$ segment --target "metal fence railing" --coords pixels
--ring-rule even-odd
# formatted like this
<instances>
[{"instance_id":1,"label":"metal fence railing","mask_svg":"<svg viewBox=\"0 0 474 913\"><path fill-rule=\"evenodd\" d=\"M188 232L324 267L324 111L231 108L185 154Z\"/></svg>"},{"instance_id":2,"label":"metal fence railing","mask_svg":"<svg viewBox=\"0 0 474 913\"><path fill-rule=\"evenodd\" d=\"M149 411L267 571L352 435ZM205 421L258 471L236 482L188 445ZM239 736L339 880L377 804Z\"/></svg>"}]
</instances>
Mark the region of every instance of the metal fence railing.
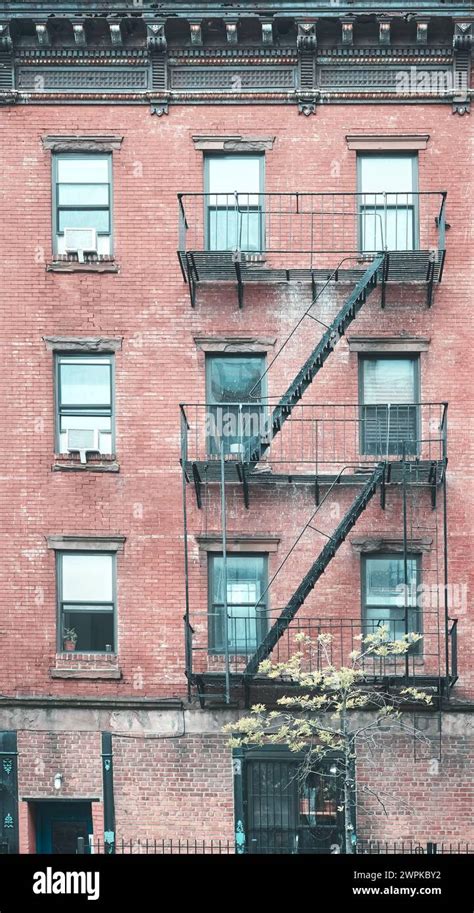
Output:
<instances>
[{"instance_id":1,"label":"metal fence railing","mask_svg":"<svg viewBox=\"0 0 474 913\"><path fill-rule=\"evenodd\" d=\"M169 838L149 839L143 838L119 839L112 846L100 840L91 840L89 844L85 843L84 838L78 838L77 854L81 854L156 855L230 855L255 852L252 847L237 843L233 838L213 838L203 839ZM359 855L399 855L474 854L474 842L435 840L431 841L366 839L357 841L354 852ZM296 854L300 852L316 854L329 854L341 851L337 844L330 847L320 846L300 848L299 840L290 840L283 843L275 839L259 849L266 855Z\"/></svg>"}]
</instances>

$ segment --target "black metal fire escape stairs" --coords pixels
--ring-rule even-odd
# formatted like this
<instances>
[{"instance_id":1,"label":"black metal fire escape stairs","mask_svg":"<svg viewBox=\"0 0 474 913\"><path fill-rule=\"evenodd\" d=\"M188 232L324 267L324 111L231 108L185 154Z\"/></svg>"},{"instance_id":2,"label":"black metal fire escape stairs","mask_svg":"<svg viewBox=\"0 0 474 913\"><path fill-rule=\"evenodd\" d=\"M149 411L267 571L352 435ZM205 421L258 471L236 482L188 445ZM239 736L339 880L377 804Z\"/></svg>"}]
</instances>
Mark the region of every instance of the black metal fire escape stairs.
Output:
<instances>
[{"instance_id":1,"label":"black metal fire escape stairs","mask_svg":"<svg viewBox=\"0 0 474 913\"><path fill-rule=\"evenodd\" d=\"M258 671L260 663L269 656L280 638L286 630L322 575L362 513L376 492L379 485L383 487L386 468L385 463L378 463L373 470L369 470L364 474L365 482L362 489L355 498L341 521L291 597L285 607L264 638L249 662L243 675L254 676Z\"/></svg>"},{"instance_id":2,"label":"black metal fire escape stairs","mask_svg":"<svg viewBox=\"0 0 474 913\"><path fill-rule=\"evenodd\" d=\"M337 343L355 318L370 294L377 286L378 274L381 270L383 288L384 282L386 254L379 254L369 265L331 324L326 330L321 339L298 373L273 411L271 419L271 434L268 439L252 438L248 446L248 463L255 463L260 460L270 445L272 439L281 429L284 423L291 415L292 411L325 363Z\"/></svg>"}]
</instances>

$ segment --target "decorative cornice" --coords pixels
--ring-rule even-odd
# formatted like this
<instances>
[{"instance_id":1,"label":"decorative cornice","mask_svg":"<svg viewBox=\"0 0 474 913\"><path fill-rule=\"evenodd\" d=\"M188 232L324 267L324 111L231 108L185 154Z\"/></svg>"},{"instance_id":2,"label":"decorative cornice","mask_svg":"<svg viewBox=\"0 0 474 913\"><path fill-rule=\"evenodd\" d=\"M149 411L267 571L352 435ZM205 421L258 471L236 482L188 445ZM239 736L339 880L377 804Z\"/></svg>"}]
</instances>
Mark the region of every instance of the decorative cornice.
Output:
<instances>
[{"instance_id":1,"label":"decorative cornice","mask_svg":"<svg viewBox=\"0 0 474 913\"><path fill-rule=\"evenodd\" d=\"M276 342L276 337L194 337L194 341L198 349L205 352L235 353L260 352L267 351L275 346Z\"/></svg>"},{"instance_id":2,"label":"decorative cornice","mask_svg":"<svg viewBox=\"0 0 474 913\"><path fill-rule=\"evenodd\" d=\"M392 538L389 534L382 533L378 535L354 537L350 539L351 546L357 553L373 553L382 552L395 553L399 554L404 552L404 544L403 539ZM433 541L432 537L426 536L427 537L408 539L407 544L407 550L412 553L417 553L430 552Z\"/></svg>"},{"instance_id":3,"label":"decorative cornice","mask_svg":"<svg viewBox=\"0 0 474 913\"><path fill-rule=\"evenodd\" d=\"M62 352L66 351L81 352L114 352L119 351L122 347L123 337L80 337L70 336L66 337L58 336L44 336L43 340L48 351L55 351Z\"/></svg>"},{"instance_id":4,"label":"decorative cornice","mask_svg":"<svg viewBox=\"0 0 474 913\"><path fill-rule=\"evenodd\" d=\"M242 534L235 533L227 536L227 551L233 553L244 552L255 553L272 553L278 551L278 547L280 542L280 538L272 535L258 535L254 536L242 533ZM196 540L201 551L218 553L222 552L222 535L210 533L204 534L196 535Z\"/></svg>"},{"instance_id":5,"label":"decorative cornice","mask_svg":"<svg viewBox=\"0 0 474 913\"><path fill-rule=\"evenodd\" d=\"M353 336L346 338L351 352L417 352L429 350L430 338L406 336L394 337L364 337Z\"/></svg>"},{"instance_id":6,"label":"decorative cornice","mask_svg":"<svg viewBox=\"0 0 474 913\"><path fill-rule=\"evenodd\" d=\"M359 151L398 150L426 150L430 136L427 134L420 135L400 134L388 134L382 135L372 134L362 135L346 135L346 139L349 149Z\"/></svg>"},{"instance_id":7,"label":"decorative cornice","mask_svg":"<svg viewBox=\"0 0 474 913\"><path fill-rule=\"evenodd\" d=\"M275 141L275 136L267 137L250 137L238 135L232 136L206 135L201 136L197 135L192 137L195 148L200 151L240 151L259 152L272 149Z\"/></svg>"},{"instance_id":8,"label":"decorative cornice","mask_svg":"<svg viewBox=\"0 0 474 913\"><path fill-rule=\"evenodd\" d=\"M66 551L116 552L122 551L127 537L121 535L99 536L61 535L51 535L46 537L47 545L48 549Z\"/></svg>"},{"instance_id":9,"label":"decorative cornice","mask_svg":"<svg viewBox=\"0 0 474 913\"><path fill-rule=\"evenodd\" d=\"M43 148L54 152L81 151L108 152L120 149L123 140L123 136L113 135L47 135L42 137Z\"/></svg>"}]
</instances>

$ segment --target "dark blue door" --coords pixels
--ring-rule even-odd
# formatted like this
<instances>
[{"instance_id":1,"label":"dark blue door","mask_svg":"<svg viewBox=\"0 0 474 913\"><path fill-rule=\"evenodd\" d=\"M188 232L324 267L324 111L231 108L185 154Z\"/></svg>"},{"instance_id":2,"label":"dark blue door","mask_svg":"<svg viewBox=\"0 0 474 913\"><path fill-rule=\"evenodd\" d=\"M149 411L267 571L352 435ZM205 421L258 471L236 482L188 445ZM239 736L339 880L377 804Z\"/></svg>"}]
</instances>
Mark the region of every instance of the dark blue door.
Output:
<instances>
[{"instance_id":1,"label":"dark blue door","mask_svg":"<svg viewBox=\"0 0 474 913\"><path fill-rule=\"evenodd\" d=\"M92 833L91 802L59 801L37 803L36 810L36 853L69 854L76 853L78 837L84 837L86 847L88 843L88 835Z\"/></svg>"}]
</instances>

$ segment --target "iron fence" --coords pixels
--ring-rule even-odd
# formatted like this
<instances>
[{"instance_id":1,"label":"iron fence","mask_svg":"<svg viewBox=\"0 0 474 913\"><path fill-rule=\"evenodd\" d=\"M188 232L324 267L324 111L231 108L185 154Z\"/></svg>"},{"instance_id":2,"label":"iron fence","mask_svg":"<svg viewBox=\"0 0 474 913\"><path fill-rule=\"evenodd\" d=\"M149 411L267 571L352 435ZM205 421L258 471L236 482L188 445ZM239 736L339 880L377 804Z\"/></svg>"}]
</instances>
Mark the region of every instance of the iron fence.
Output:
<instances>
[{"instance_id":1,"label":"iron fence","mask_svg":"<svg viewBox=\"0 0 474 913\"><path fill-rule=\"evenodd\" d=\"M407 855L418 854L423 855L446 854L474 854L474 843L470 843L466 841L458 841L448 842L440 840L424 843L413 840L390 841L370 840L359 840L357 843L357 854L362 855L368 854L373 855Z\"/></svg>"},{"instance_id":2,"label":"iron fence","mask_svg":"<svg viewBox=\"0 0 474 913\"><path fill-rule=\"evenodd\" d=\"M78 838L77 853L81 854L154 855L229 855L255 853L253 849L241 844L230 838L188 839L184 838L134 839L119 839L112 845L96 839L85 845L84 838ZM405 840L393 841L368 839L357 841L354 850L356 855L397 855L474 854L474 844L466 841L455 841L449 842L441 840L428 841ZM257 855L333 854L341 852L339 845L304 847L297 840L282 846L276 841L258 849Z\"/></svg>"}]
</instances>

